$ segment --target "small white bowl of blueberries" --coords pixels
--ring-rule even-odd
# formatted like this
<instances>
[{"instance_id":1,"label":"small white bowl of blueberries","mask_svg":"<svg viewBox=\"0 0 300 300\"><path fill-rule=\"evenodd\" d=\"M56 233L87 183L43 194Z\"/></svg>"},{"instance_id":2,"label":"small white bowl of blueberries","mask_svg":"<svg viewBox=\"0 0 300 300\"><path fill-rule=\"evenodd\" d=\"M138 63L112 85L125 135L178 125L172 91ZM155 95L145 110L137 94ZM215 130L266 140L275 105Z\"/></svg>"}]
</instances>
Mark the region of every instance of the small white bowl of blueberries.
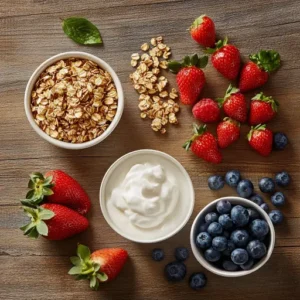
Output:
<instances>
[{"instance_id":1,"label":"small white bowl of blueberries","mask_svg":"<svg viewBox=\"0 0 300 300\"><path fill-rule=\"evenodd\" d=\"M211 190L219 190L223 188L225 183L237 191L238 197L226 197L215 200L202 209L195 219L191 229L190 238L192 250L194 255L201 265L210 271L216 274L227 277L238 277L247 275L259 269L267 262L271 255L274 248L275 240L275 233L273 225L279 224L283 222L283 215L281 211L277 209L269 211L269 205L263 200L262 196L254 192L254 184L248 179L243 179L239 171L235 170L231 170L226 173L225 178L219 175L213 175L208 178L208 185ZM281 171L275 175L275 180L269 177L264 177L259 180L258 185L260 191L269 196L273 206L280 207L285 204L286 198L282 192L276 190L279 188L284 188L290 185L291 179L290 175L285 171Z\"/></svg>"},{"instance_id":2,"label":"small white bowl of blueberries","mask_svg":"<svg viewBox=\"0 0 300 300\"><path fill-rule=\"evenodd\" d=\"M212 202L202 209L195 219L192 226L191 231L190 238L192 250L195 257L201 265L211 272L221 276L230 277L238 277L250 274L263 266L269 259L273 251L275 243L275 233L273 225L269 217L265 211L252 201L238 197L223 197Z\"/></svg>"}]
</instances>

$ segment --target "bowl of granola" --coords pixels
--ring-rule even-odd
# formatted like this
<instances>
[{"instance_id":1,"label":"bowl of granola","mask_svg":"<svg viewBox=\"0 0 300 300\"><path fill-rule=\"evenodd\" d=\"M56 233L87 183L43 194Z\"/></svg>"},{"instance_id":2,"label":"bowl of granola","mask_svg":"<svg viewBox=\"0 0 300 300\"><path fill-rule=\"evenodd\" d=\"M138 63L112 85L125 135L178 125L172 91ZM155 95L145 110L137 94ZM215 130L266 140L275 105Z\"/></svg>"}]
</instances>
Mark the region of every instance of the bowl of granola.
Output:
<instances>
[{"instance_id":1,"label":"bowl of granola","mask_svg":"<svg viewBox=\"0 0 300 300\"><path fill-rule=\"evenodd\" d=\"M35 70L28 82L25 93L24 102L26 115L33 129L43 138L52 144L62 148L74 150L88 148L101 142L112 133L120 120L124 109L124 97L121 82L111 66L96 56L83 52L65 52L54 56L48 59Z\"/></svg>"}]
</instances>

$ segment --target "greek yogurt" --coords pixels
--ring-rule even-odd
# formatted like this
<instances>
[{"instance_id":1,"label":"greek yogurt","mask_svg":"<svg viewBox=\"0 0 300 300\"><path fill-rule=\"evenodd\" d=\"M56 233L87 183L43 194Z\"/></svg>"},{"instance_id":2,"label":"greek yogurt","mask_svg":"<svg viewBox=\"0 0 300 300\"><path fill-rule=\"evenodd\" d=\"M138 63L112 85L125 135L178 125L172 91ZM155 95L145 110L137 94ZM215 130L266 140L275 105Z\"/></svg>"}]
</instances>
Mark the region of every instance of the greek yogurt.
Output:
<instances>
[{"instance_id":1,"label":"greek yogurt","mask_svg":"<svg viewBox=\"0 0 300 300\"><path fill-rule=\"evenodd\" d=\"M104 176L100 190L100 201L102 212L106 220L113 229L123 236L131 240L139 242L156 242L167 238L173 235L181 229L187 222L192 212L194 204L194 193L192 183L185 169L172 157L162 152L151 150L139 150L128 154L122 157L113 164Z\"/></svg>"}]
</instances>

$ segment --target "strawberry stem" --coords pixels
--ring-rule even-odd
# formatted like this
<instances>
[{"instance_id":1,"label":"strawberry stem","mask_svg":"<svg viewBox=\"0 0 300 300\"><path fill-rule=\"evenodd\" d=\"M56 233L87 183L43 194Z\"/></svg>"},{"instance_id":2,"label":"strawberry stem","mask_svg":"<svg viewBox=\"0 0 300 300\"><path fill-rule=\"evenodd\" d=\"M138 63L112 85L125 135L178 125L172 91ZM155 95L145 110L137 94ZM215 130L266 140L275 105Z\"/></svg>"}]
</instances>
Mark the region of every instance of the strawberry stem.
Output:
<instances>
[{"instance_id":1,"label":"strawberry stem","mask_svg":"<svg viewBox=\"0 0 300 300\"><path fill-rule=\"evenodd\" d=\"M255 54L253 54L249 56L250 60L256 64L262 69L266 72L270 73L278 69L280 66L281 61L280 56L278 52L273 50L261 50L261 51Z\"/></svg>"},{"instance_id":2,"label":"strawberry stem","mask_svg":"<svg viewBox=\"0 0 300 300\"><path fill-rule=\"evenodd\" d=\"M185 56L183 60L181 61L170 61L168 62L168 66L169 70L173 73L178 73L180 70L181 69L185 67L189 67L194 66L198 68L205 68L208 62L208 56L204 55L205 56L200 57L196 54L191 55L193 56Z\"/></svg>"},{"instance_id":3,"label":"strawberry stem","mask_svg":"<svg viewBox=\"0 0 300 300\"><path fill-rule=\"evenodd\" d=\"M207 128L206 124L202 125L198 125L194 123L193 126L193 130L194 134L193 135L188 141L184 143L183 148L187 151L188 151L192 144L195 139L199 136L205 133Z\"/></svg>"},{"instance_id":4,"label":"strawberry stem","mask_svg":"<svg viewBox=\"0 0 300 300\"><path fill-rule=\"evenodd\" d=\"M100 272L101 266L100 264L94 262L91 258L91 254L90 249L86 246L78 243L77 252L77 256L70 257L70 260L73 265L73 267L69 270L68 274L75 276L77 280L86 279L90 281L90 288L96 291L99 287L99 282L104 282L108 280L108 276L104 272Z\"/></svg>"}]
</instances>

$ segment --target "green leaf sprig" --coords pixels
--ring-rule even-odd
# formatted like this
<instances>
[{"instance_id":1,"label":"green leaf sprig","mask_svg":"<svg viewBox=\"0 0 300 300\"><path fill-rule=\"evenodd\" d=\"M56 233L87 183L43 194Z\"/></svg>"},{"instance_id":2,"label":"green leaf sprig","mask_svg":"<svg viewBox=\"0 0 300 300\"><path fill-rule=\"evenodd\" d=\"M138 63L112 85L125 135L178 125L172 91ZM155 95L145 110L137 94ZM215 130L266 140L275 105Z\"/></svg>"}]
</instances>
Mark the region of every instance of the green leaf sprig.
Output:
<instances>
[{"instance_id":1,"label":"green leaf sprig","mask_svg":"<svg viewBox=\"0 0 300 300\"><path fill-rule=\"evenodd\" d=\"M64 19L62 25L63 30L66 35L71 39L77 43L79 44L86 45L91 45L102 44L103 42L99 31L97 27L87 19L79 17L69 17L71 18Z\"/></svg>"}]
</instances>

